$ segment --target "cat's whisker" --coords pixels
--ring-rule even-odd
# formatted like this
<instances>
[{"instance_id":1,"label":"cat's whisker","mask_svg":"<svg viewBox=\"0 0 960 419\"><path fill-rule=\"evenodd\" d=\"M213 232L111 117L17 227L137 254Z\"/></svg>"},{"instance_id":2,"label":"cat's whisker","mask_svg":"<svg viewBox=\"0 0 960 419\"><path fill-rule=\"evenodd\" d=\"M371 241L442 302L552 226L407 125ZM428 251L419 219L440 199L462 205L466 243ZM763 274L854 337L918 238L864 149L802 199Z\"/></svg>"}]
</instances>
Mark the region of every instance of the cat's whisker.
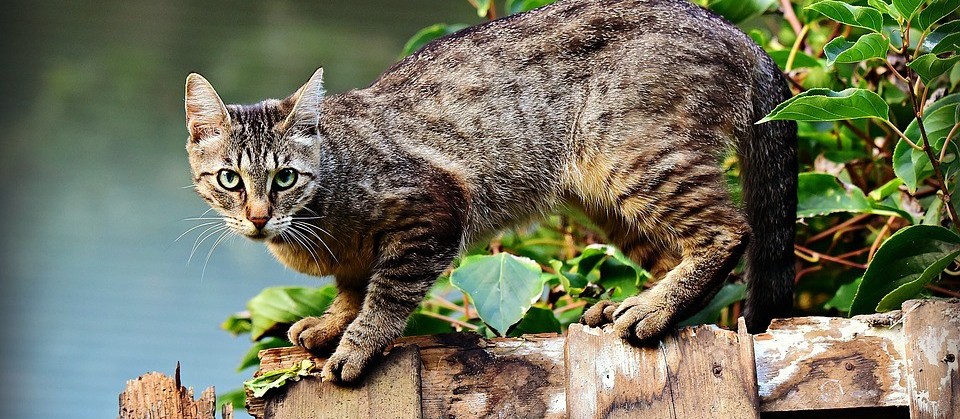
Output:
<instances>
[{"instance_id":1,"label":"cat's whisker","mask_svg":"<svg viewBox=\"0 0 960 419\"><path fill-rule=\"evenodd\" d=\"M207 254L202 271L201 276L201 281L203 280L207 266L212 255L217 246L232 232L228 229L223 231L216 241L213 244Z\"/></svg>"},{"instance_id":2,"label":"cat's whisker","mask_svg":"<svg viewBox=\"0 0 960 419\"><path fill-rule=\"evenodd\" d=\"M318 257L311 247L307 243L310 241L304 236L302 236L302 233L291 227L284 231L291 232L290 236L305 249L314 261L317 267L318 271L323 271L319 263Z\"/></svg>"},{"instance_id":3,"label":"cat's whisker","mask_svg":"<svg viewBox=\"0 0 960 419\"><path fill-rule=\"evenodd\" d=\"M290 228L296 231L298 226L305 229L302 231L308 233L314 237L324 246L335 262L340 263L330 248L320 236L313 231L305 228L304 226L317 227L307 223L299 222L294 221Z\"/></svg>"},{"instance_id":4,"label":"cat's whisker","mask_svg":"<svg viewBox=\"0 0 960 419\"><path fill-rule=\"evenodd\" d=\"M182 221L203 221L222 220L226 220L226 217L190 217L188 218L184 218L180 220Z\"/></svg>"},{"instance_id":5,"label":"cat's whisker","mask_svg":"<svg viewBox=\"0 0 960 419\"><path fill-rule=\"evenodd\" d=\"M328 231L312 223L300 222L300 224L302 224L308 227L313 228L325 234L334 240L341 244L343 243L335 236Z\"/></svg>"},{"instance_id":6,"label":"cat's whisker","mask_svg":"<svg viewBox=\"0 0 960 419\"><path fill-rule=\"evenodd\" d=\"M191 228L187 230L178 236L174 241L175 242L179 241L179 240L192 231L193 231L202 227L214 225L219 224L219 221L208 221L210 222L205 222Z\"/></svg>"},{"instance_id":7,"label":"cat's whisker","mask_svg":"<svg viewBox=\"0 0 960 419\"><path fill-rule=\"evenodd\" d=\"M199 236L192 249L189 257L187 262L188 266L196 252L202 243L214 235L228 229L229 227L225 225L211 227L206 230Z\"/></svg>"}]
</instances>

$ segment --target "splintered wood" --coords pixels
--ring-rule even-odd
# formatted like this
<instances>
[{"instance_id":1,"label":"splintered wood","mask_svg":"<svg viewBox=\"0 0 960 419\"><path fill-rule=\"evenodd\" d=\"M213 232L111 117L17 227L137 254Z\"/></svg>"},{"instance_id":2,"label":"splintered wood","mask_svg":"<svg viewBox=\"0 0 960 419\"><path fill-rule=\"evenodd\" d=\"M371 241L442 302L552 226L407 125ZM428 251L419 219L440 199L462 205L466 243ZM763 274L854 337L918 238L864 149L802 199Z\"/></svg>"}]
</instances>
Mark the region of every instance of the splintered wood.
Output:
<instances>
[{"instance_id":1,"label":"splintered wood","mask_svg":"<svg viewBox=\"0 0 960 419\"><path fill-rule=\"evenodd\" d=\"M905 417L908 405L911 418L960 419L960 359L960 300L908 302L900 312L847 319L811 317L775 320L766 333L750 336L741 323L738 333L707 325L677 330L653 347L633 347L608 330L572 325L565 336L537 335L516 339L484 339L474 334L456 334L398 339L387 356L376 364L363 385L347 389L309 378L248 402L249 412L258 418L282 419L339 417L360 418L756 418L766 412L796 412L801 414L853 417ZM297 348L269 349L261 352L261 371L288 367L312 356Z\"/></svg>"},{"instance_id":2,"label":"splintered wood","mask_svg":"<svg viewBox=\"0 0 960 419\"><path fill-rule=\"evenodd\" d=\"M216 397L213 387L205 389L198 400L194 400L193 388L185 388L179 384L179 364L174 378L155 372L147 373L134 380L128 381L124 392L119 395L120 404L119 419L215 419ZM222 414L222 419L232 419L232 409L226 405Z\"/></svg>"}]
</instances>

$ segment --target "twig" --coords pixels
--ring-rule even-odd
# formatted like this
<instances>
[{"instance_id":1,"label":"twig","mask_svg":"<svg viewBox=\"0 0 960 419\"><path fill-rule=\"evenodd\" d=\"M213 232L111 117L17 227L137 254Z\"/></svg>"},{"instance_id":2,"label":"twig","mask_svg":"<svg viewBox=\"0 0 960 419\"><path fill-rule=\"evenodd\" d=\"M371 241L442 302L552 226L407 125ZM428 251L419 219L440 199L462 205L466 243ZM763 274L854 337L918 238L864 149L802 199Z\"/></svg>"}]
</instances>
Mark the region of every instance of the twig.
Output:
<instances>
[{"instance_id":1,"label":"twig","mask_svg":"<svg viewBox=\"0 0 960 419\"><path fill-rule=\"evenodd\" d=\"M567 311L573 310L581 307L586 306L587 302L582 300L571 304L568 304L562 307L553 310L554 315L559 315Z\"/></svg>"},{"instance_id":2,"label":"twig","mask_svg":"<svg viewBox=\"0 0 960 419\"><path fill-rule=\"evenodd\" d=\"M888 120L884 119L880 119L885 122L887 126L891 128L899 137L908 143L910 147L916 150L920 151L924 151L924 148L918 145L911 140L892 123ZM912 89L910 93L912 97L913 95ZM932 158L932 154L930 157ZM919 121L919 115L918 118Z\"/></svg>"},{"instance_id":3,"label":"twig","mask_svg":"<svg viewBox=\"0 0 960 419\"><path fill-rule=\"evenodd\" d=\"M960 292L955 291L940 287L932 284L927 284L926 288L931 290L937 292L951 296L951 297L960 298Z\"/></svg>"},{"instance_id":4,"label":"twig","mask_svg":"<svg viewBox=\"0 0 960 419\"><path fill-rule=\"evenodd\" d=\"M789 23L794 32L795 33L799 33L803 25L799 21L794 11L790 0L780 0L781 7L784 17Z\"/></svg>"},{"instance_id":5,"label":"twig","mask_svg":"<svg viewBox=\"0 0 960 419\"><path fill-rule=\"evenodd\" d=\"M941 164L945 157L946 151L950 142L952 138L956 133L959 126L960 128L960 123L956 123L951 129L946 137L939 156L939 160Z\"/></svg>"},{"instance_id":6,"label":"twig","mask_svg":"<svg viewBox=\"0 0 960 419\"><path fill-rule=\"evenodd\" d=\"M466 316L467 312L465 307L460 306L449 301L439 296L433 295L427 301L427 303L432 303L445 308L455 311L464 313Z\"/></svg>"},{"instance_id":7,"label":"twig","mask_svg":"<svg viewBox=\"0 0 960 419\"><path fill-rule=\"evenodd\" d=\"M421 311L420 314L421 314L451 323L452 325L456 325L473 331L477 331L480 327L457 319L456 319L436 313L427 311Z\"/></svg>"},{"instance_id":8,"label":"twig","mask_svg":"<svg viewBox=\"0 0 960 419\"><path fill-rule=\"evenodd\" d=\"M872 260L876 252L884 238L889 231L893 223L897 217L893 216L890 216L885 224L878 234L877 237L871 246L868 256L868 262Z\"/></svg>"},{"instance_id":9,"label":"twig","mask_svg":"<svg viewBox=\"0 0 960 419\"><path fill-rule=\"evenodd\" d=\"M812 263L818 263L820 259L836 263L847 266L865 270L866 269L866 265L848 261L814 251L806 248L799 245L795 245L795 254ZM810 254L810 257L801 253L806 252Z\"/></svg>"},{"instance_id":10,"label":"twig","mask_svg":"<svg viewBox=\"0 0 960 419\"><path fill-rule=\"evenodd\" d=\"M836 225L806 240L804 244L809 244L816 241L832 235L836 231L857 223L865 219L869 218L872 214L860 214L842 223Z\"/></svg>"},{"instance_id":11,"label":"twig","mask_svg":"<svg viewBox=\"0 0 960 419\"><path fill-rule=\"evenodd\" d=\"M786 62L784 71L787 72L791 71L795 58L809 30L809 26L803 26L798 34L794 44L791 49Z\"/></svg>"}]
</instances>

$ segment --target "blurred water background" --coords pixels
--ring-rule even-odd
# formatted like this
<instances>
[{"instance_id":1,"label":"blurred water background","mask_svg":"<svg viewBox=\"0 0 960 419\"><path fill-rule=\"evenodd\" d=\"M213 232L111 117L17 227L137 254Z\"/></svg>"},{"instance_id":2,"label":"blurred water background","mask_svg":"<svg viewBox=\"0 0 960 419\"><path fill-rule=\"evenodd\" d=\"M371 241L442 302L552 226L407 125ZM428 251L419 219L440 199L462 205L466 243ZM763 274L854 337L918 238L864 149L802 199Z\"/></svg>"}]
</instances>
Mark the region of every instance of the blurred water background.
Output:
<instances>
[{"instance_id":1,"label":"blurred water background","mask_svg":"<svg viewBox=\"0 0 960 419\"><path fill-rule=\"evenodd\" d=\"M118 395L126 381L154 369L171 375L177 362L182 362L182 382L198 391L212 384L221 392L237 387L250 373L239 374L233 370L250 343L218 329L221 321L264 287L276 285L319 285L317 280L284 269L260 245L237 238L220 245L203 270L210 241L202 246L191 264L186 264L196 234L173 240L195 224L181 219L202 214L208 207L186 187L190 182L184 145L183 86L185 75L194 70L209 78L226 102L254 102L266 97L283 97L295 90L322 64L329 93L365 86L397 59L405 41L420 28L437 22L478 21L466 1L441 0L215 1L5 1L0 23L3 68L0 80L0 195L2 199L0 265L2 321L0 418L116 418Z\"/></svg>"}]
</instances>

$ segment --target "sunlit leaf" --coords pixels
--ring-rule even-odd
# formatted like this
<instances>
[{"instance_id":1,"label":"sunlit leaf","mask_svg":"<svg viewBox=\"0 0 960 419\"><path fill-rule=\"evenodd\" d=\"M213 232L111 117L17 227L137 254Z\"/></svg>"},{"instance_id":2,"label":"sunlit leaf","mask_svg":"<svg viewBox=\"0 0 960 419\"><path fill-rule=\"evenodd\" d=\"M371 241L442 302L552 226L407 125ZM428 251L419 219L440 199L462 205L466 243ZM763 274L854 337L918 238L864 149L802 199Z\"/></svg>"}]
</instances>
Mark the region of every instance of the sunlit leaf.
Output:
<instances>
[{"instance_id":1,"label":"sunlit leaf","mask_svg":"<svg viewBox=\"0 0 960 419\"><path fill-rule=\"evenodd\" d=\"M476 8L478 17L485 17L488 15L490 8L493 3L493 0L475 0Z\"/></svg>"},{"instance_id":2,"label":"sunlit leaf","mask_svg":"<svg viewBox=\"0 0 960 419\"><path fill-rule=\"evenodd\" d=\"M238 371L242 371L248 368L259 365L259 351L267 349L293 346L290 342L284 339L274 338L267 338L253 344L245 354L236 368Z\"/></svg>"},{"instance_id":3,"label":"sunlit leaf","mask_svg":"<svg viewBox=\"0 0 960 419\"><path fill-rule=\"evenodd\" d=\"M792 67L793 69L804 68L818 68L823 66L820 60L802 52L798 51L795 55ZM787 62L789 58L790 50L783 49L785 50L769 51L768 53L781 70L785 70Z\"/></svg>"},{"instance_id":4,"label":"sunlit leaf","mask_svg":"<svg viewBox=\"0 0 960 419\"><path fill-rule=\"evenodd\" d=\"M520 321L527 311L543 292L543 283L541 279L541 267L535 261L503 252L495 255L470 256L464 259L451 275L451 282L471 298L481 319L499 334L504 334L510 326Z\"/></svg>"},{"instance_id":5,"label":"sunlit leaf","mask_svg":"<svg viewBox=\"0 0 960 419\"><path fill-rule=\"evenodd\" d=\"M832 308L842 312L850 312L850 307L862 280L862 276L853 281L839 287L833 297L824 304L824 308L828 309Z\"/></svg>"},{"instance_id":6,"label":"sunlit leaf","mask_svg":"<svg viewBox=\"0 0 960 419\"><path fill-rule=\"evenodd\" d=\"M868 4L875 9L881 12L891 16L895 18L899 18L899 12L887 2L884 0L868 0Z\"/></svg>"},{"instance_id":7,"label":"sunlit leaf","mask_svg":"<svg viewBox=\"0 0 960 419\"><path fill-rule=\"evenodd\" d=\"M806 7L809 9L814 10L835 21L843 23L847 25L859 27L877 32L880 32L883 24L883 19L880 12L870 7L854 6L840 1L830 0L824 0Z\"/></svg>"},{"instance_id":8,"label":"sunlit leaf","mask_svg":"<svg viewBox=\"0 0 960 419\"><path fill-rule=\"evenodd\" d=\"M273 287L265 289L246 304L250 314L252 323L251 338L258 341L267 333L282 325L291 324L305 317L322 315L336 294L336 287L331 286L321 288L299 287Z\"/></svg>"},{"instance_id":9,"label":"sunlit leaf","mask_svg":"<svg viewBox=\"0 0 960 419\"><path fill-rule=\"evenodd\" d=\"M930 82L951 69L960 59L960 54L945 58L940 58L935 54L929 53L920 56L906 65L914 70L921 78L925 84L930 84Z\"/></svg>"},{"instance_id":10,"label":"sunlit leaf","mask_svg":"<svg viewBox=\"0 0 960 419\"><path fill-rule=\"evenodd\" d=\"M898 178L894 178L883 185L871 191L868 195L872 200L877 201L881 201L893 193L899 190L899 186L903 184L902 180Z\"/></svg>"},{"instance_id":11,"label":"sunlit leaf","mask_svg":"<svg viewBox=\"0 0 960 419\"><path fill-rule=\"evenodd\" d=\"M921 30L925 30L938 21L948 15L959 7L960 7L960 0L934 0L925 8L920 12L916 20L916 22Z\"/></svg>"},{"instance_id":12,"label":"sunlit leaf","mask_svg":"<svg viewBox=\"0 0 960 419\"><path fill-rule=\"evenodd\" d=\"M831 65L836 62L843 63L850 63L863 61L874 58L886 58L889 42L884 36L878 33L871 33L862 36L853 42L847 41L844 38L840 37L834 39L824 46L824 52L827 58L827 64Z\"/></svg>"},{"instance_id":13,"label":"sunlit leaf","mask_svg":"<svg viewBox=\"0 0 960 419\"><path fill-rule=\"evenodd\" d=\"M850 315L871 313L875 311L887 311L899 308L900 303L916 296L923 287L939 275L960 253L960 236L943 227L927 225L915 225L899 230L881 245L867 269L850 308Z\"/></svg>"},{"instance_id":14,"label":"sunlit leaf","mask_svg":"<svg viewBox=\"0 0 960 419\"><path fill-rule=\"evenodd\" d=\"M269 390L279 388L292 381L298 381L301 377L309 375L314 370L314 365L312 361L303 359L300 363L289 368L283 369L279 369L265 372L261 375L250 380L244 381L244 387L252 391L255 397L263 397Z\"/></svg>"},{"instance_id":15,"label":"sunlit leaf","mask_svg":"<svg viewBox=\"0 0 960 419\"><path fill-rule=\"evenodd\" d=\"M559 333L562 331L560 323L554 314L552 310L546 308L534 306L527 311L522 320L513 327L508 336L517 337L525 334L548 333Z\"/></svg>"},{"instance_id":16,"label":"sunlit leaf","mask_svg":"<svg viewBox=\"0 0 960 419\"><path fill-rule=\"evenodd\" d=\"M780 104L766 116L756 123L762 123L773 120L820 121L827 121L866 118L888 119L889 107L883 99L875 93L866 89L851 88L838 92L823 88L814 88L806 91Z\"/></svg>"}]
</instances>

